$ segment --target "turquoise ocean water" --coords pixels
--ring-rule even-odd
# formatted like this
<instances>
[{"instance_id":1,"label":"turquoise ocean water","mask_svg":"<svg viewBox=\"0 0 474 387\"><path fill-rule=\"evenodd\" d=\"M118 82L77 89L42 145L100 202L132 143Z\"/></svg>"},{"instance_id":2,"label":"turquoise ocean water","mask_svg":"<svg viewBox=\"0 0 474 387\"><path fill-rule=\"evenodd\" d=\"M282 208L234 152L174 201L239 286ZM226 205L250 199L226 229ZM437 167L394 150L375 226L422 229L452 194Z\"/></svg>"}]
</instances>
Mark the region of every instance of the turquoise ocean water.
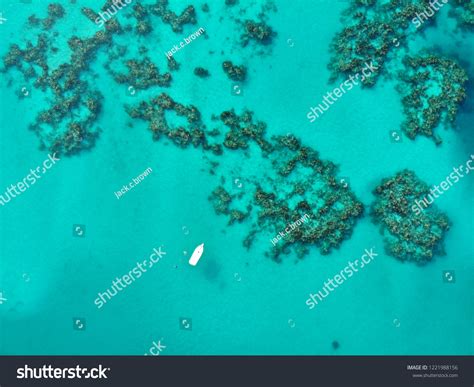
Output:
<instances>
[{"instance_id":1,"label":"turquoise ocean water","mask_svg":"<svg viewBox=\"0 0 474 387\"><path fill-rule=\"evenodd\" d=\"M401 262L383 253L383 239L367 214L357 222L351 237L329 255L323 255L314 247L302 261L291 253L278 264L264 256L273 235L263 233L249 251L241 245L250 228L247 222L229 226L226 218L216 214L208 197L223 175L230 181L241 179L246 190L246 176L263 176L263 164L235 153L220 156L217 176L209 173L210 159L200 148L181 149L166 141L153 141L147 122L130 118L123 107L165 92L183 104L197 106L206 125L212 128L211 116L232 108L253 110L255 119L266 122L269 135L292 133L320 153L320 157L339 165L338 177L347 177L357 198L368 207L374 199L372 191L380 180L408 167L429 184L437 184L474 152L473 110L474 34L456 29L447 7L441 10L437 23L409 41L413 49L429 48L460 60L469 76L468 97L457 116L456 130L437 129L444 141L440 147L425 137L393 143L388 132L399 129L404 117L395 79L381 79L373 89L353 88L313 124L305 116L334 85L329 84L330 41L342 27L340 16L347 5L346 1L275 0L276 11L267 11L267 22L278 33L270 46L242 48L238 40L242 30L239 19L257 18L264 1L241 1L231 8L224 1L208 0L209 13L201 12L201 0L169 0L170 8L179 14L191 1L197 10L197 24L184 26L178 34L156 17L151 35L116 38L132 52L145 44L154 63L165 73L167 60L163 53L202 26L207 32L174 55L180 65L169 88L154 87L129 95L126 84L118 84L104 68L108 51L101 47L90 65L95 75L89 82L105 96L97 125L103 129L94 147L77 155L65 156L34 185L0 209L0 291L6 299L0 306L0 354L144 354L156 339L167 345L162 355L235 354L326 354L362 355L473 354L473 178L468 175L435 202L453 221L445 239L446 254L423 266ZM48 151L39 149L37 136L28 128L51 97L32 87L27 98L18 98L26 84L18 72L1 73L0 192L24 177L47 157ZM45 1L0 0L2 15L0 53L2 59L13 42L23 46L38 33L26 24L31 13L45 18L47 5ZM92 0L61 1L67 15L56 22L54 44L58 52L47 59L52 69L69 59L68 37L89 37L100 28L80 14L81 5L99 10L99 2ZM324 282L373 246L380 256L311 311L304 305L309 293L320 290ZM93 304L99 292L105 292L115 277L121 277L160 246L167 254L155 266L99 309ZM248 67L248 78L239 97L231 93L232 83L220 68L226 58ZM154 171L118 201L113 193L149 167ZM206 249L196 268L187 264L191 251L202 242ZM205 80L192 74L197 65L208 69L212 75ZM442 281L445 270L455 271L455 284ZM73 236L74 224L85 225L85 237ZM180 318L192 318L192 330L181 329ZM115 15L120 22L127 23L127 8ZM72 322L78 318L85 322L85 330L78 330Z\"/></svg>"}]
</instances>

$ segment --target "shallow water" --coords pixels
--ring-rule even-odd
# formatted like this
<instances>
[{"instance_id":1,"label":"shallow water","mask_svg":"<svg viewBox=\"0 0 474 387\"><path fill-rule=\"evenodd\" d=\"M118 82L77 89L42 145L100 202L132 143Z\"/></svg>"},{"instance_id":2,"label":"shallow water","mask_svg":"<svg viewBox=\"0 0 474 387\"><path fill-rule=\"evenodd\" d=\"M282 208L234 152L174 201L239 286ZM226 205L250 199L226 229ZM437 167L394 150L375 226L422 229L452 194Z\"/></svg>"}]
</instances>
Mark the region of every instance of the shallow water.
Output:
<instances>
[{"instance_id":1,"label":"shallow water","mask_svg":"<svg viewBox=\"0 0 474 387\"><path fill-rule=\"evenodd\" d=\"M182 33L175 33L156 17L149 37L117 38L116 44L126 45L132 54L139 44L147 44L148 54L162 72L166 72L166 51L202 26L208 32L174 55L180 65L169 88L153 87L130 95L126 85L117 84L104 68L108 50L101 48L92 63L94 88L104 94L103 107L97 125L103 129L93 149L61 160L32 187L0 209L0 291L7 300L0 307L0 354L144 354L152 340L161 340L167 346L162 355L228 354L472 354L473 180L468 175L435 202L439 209L448 214L453 224L445 239L446 256L438 257L424 267L403 263L383 253L383 238L367 214L355 225L352 237L325 257L314 246L302 261L292 253L279 264L264 256L274 235L263 233L249 251L241 245L249 230L249 221L229 226L226 218L216 214L208 198L222 174L228 181L243 180L241 190L246 192L246 177L263 175L262 165L237 153L223 153L217 175L209 174L209 157L199 148L182 149L166 141L153 141L147 122L130 118L122 107L165 92L184 105L195 104L208 128L218 126L210 117L230 108L252 110L256 121L265 121L269 135L292 133L319 152L321 158L339 164L338 176L347 178L357 198L368 207L374 198L371 192L380 181L407 167L430 185L439 183L458 165L464 163L474 151L472 86L474 34L454 30L447 8L441 11L437 25L416 36L409 44L416 48L432 48L461 60L471 80L468 97L458 115L455 130L437 129L444 141L441 147L426 137L392 143L389 132L399 130L403 115L400 95L395 89L396 81L382 78L373 89L353 88L312 125L305 116L310 106L314 106L334 85L328 84L329 43L341 28L340 15L347 3L304 0L275 2L278 12L267 12L268 22L278 34L262 56L254 46L242 48L237 40L242 30L235 18L255 18L263 2L241 0L231 10L221 2L208 1L210 13L201 12L202 1L192 0L198 15L196 25L185 25ZM1 76L0 187L6 187L20 180L47 157L48 151L38 149L38 137L28 128L49 97L32 88L27 98L17 97L26 82L13 70ZM2 16L0 54L3 58L11 43L21 44L36 35L25 23L31 13L44 18L46 3L0 0ZM60 35L53 41L59 52L48 63L53 68L68 58L67 38L73 34L86 38L99 28L80 14L80 5L97 9L96 0L83 1L77 4L59 0L68 14L55 25ZM312 311L304 305L309 293L318 291L326 280L373 246L379 254L372 264L342 285ZM138 280L98 309L94 303L98 292L105 292L115 277L120 277L162 245L167 254ZM222 62L229 58L249 68L241 97L231 94L232 83L221 70ZM113 193L149 167L154 171L118 201ZM195 268L186 263L195 247L204 242L205 252ZM170 0L170 8L179 14L191 0ZM197 78L192 71L197 65L208 69L212 76L206 79ZM442 281L444 270L455 271L455 284ZM85 225L84 237L73 236L73 225ZM192 330L183 329L180 318L192 318ZM120 22L127 23L127 8L115 15ZM86 321L83 332L72 324L78 318ZM334 339L341 345L336 350L331 346Z\"/></svg>"}]
</instances>

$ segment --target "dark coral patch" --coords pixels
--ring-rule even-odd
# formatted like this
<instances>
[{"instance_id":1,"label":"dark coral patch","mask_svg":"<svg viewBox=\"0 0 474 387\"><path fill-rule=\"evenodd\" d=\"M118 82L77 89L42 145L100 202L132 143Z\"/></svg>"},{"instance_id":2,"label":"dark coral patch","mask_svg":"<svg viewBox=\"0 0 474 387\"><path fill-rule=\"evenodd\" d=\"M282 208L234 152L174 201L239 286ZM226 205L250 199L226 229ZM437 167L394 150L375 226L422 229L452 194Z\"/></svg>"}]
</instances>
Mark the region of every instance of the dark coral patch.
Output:
<instances>
[{"instance_id":1,"label":"dark coral patch","mask_svg":"<svg viewBox=\"0 0 474 387\"><path fill-rule=\"evenodd\" d=\"M383 179L381 183L373 192L376 198L371 208L371 215L374 222L380 225L381 232L384 236L385 249L387 253L403 261L411 261L422 265L432 260L435 255L444 255L443 240L450 224L448 217L432 205L423 211L416 211L417 204L430 194L429 186L419 179L412 170L403 170L391 178Z\"/></svg>"},{"instance_id":2,"label":"dark coral patch","mask_svg":"<svg viewBox=\"0 0 474 387\"><path fill-rule=\"evenodd\" d=\"M441 143L440 137L434 133L434 129L442 122L447 126L453 126L459 107L466 97L466 91L465 86L468 79L466 71L453 60L433 55L412 57L405 57L404 61L405 69L399 75L402 82L399 89L404 96L402 100L406 121L402 124L402 128L409 138L414 139L418 134L433 138L437 144Z\"/></svg>"}]
</instances>

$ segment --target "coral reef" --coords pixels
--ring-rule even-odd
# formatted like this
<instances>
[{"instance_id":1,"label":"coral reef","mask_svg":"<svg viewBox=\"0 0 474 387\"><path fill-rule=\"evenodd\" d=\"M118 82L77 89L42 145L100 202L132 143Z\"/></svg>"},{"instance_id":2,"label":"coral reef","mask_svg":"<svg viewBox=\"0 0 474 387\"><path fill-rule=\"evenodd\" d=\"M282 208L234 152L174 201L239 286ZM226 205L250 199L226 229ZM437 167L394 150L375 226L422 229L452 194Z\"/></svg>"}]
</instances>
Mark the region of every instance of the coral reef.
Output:
<instances>
[{"instance_id":1,"label":"coral reef","mask_svg":"<svg viewBox=\"0 0 474 387\"><path fill-rule=\"evenodd\" d=\"M418 19L418 15L424 13L431 6L428 0L415 1L411 0L406 1L392 0L384 2L357 0L345 12L345 23L349 24L332 41L332 59L328 66L331 71L331 80L335 80L342 76L351 76L359 73L364 64L371 62L378 68L371 76L362 78L362 85L369 87L375 85L380 76L387 68L388 60L393 61L396 56L390 54L394 49L406 53L409 49L406 43L409 37L435 22L437 13L433 11L431 17L425 16L422 23ZM399 90L403 96L402 102L406 119L402 125L402 130L412 140L421 135L433 138L437 145L441 144L441 138L433 132L441 122L446 126L453 126L459 106L466 97L465 84L467 80L467 74L455 61L433 54L427 53L414 57L404 54L401 66L405 68L397 74L400 80ZM456 9L457 14L465 16L468 24L470 19L468 9L473 8L461 0L457 2L466 6L465 10ZM412 22L417 19L418 23Z\"/></svg>"},{"instance_id":2,"label":"coral reef","mask_svg":"<svg viewBox=\"0 0 474 387\"><path fill-rule=\"evenodd\" d=\"M160 139L161 135L164 135L180 147L185 148L192 144L195 147L202 146L204 150L212 150L215 154L219 154L223 151L221 145L208 145L204 126L201 121L200 113L194 105L186 106L174 101L171 97L163 93L154 98L148 103L143 101L138 105L134 107L126 106L126 110L130 117L137 119L142 119L149 122L149 127L153 134L153 139L156 140ZM164 114L168 111L174 111L177 115L186 119L188 128L181 126L174 129L170 127Z\"/></svg>"},{"instance_id":3,"label":"coral reef","mask_svg":"<svg viewBox=\"0 0 474 387\"><path fill-rule=\"evenodd\" d=\"M459 26L463 29L468 30L472 30L474 27L474 2L471 0L453 0L454 5L451 11L451 13L458 21Z\"/></svg>"},{"instance_id":4,"label":"coral reef","mask_svg":"<svg viewBox=\"0 0 474 387\"><path fill-rule=\"evenodd\" d=\"M283 241L268 251L267 255L277 262L281 262L281 254L288 254L293 247L300 258L307 254L311 245L318 247L322 254L328 254L350 236L357 220L363 213L363 206L346 185L337 181L336 176L337 169L334 164L319 159L317 152L308 147L303 146L295 137L275 137L270 140L266 139L266 123L259 121L255 123L252 112L245 110L239 115L232 109L221 113L216 119L229 129L222 131L217 128L208 131L201 122L198 110L193 106L185 106L174 101L167 94L162 94L148 102L143 102L133 107L128 106L127 111L130 116L148 121L155 140L160 139L163 134L181 148L186 148L192 144L196 147L201 146L203 150L210 150L218 156L225 152L245 150L244 156L250 159L251 143L256 144L261 151L259 157L268 160L270 168L269 173L255 178L247 177L246 190L236 194L222 184L213 191L209 198L217 214L228 216L230 225L247 221L251 223L250 231L242 243L249 249L258 235L264 233L272 237L307 213L312 221L311 226L305 225L294 231ZM182 125L172 130L165 117L165 113L170 110L187 119L187 127ZM212 145L208 143L209 137L223 136L222 143ZM211 162L214 166L210 173L215 175L216 162Z\"/></svg>"},{"instance_id":5,"label":"coral reef","mask_svg":"<svg viewBox=\"0 0 474 387\"><path fill-rule=\"evenodd\" d=\"M249 216L250 211L251 207L249 205L246 212L241 211L237 209L230 209L230 205L232 201L237 195L232 195L227 192L222 186L218 186L212 193L209 198L215 209L216 213L229 216L229 225L231 225L235 222L241 222Z\"/></svg>"},{"instance_id":6,"label":"coral reef","mask_svg":"<svg viewBox=\"0 0 474 387\"><path fill-rule=\"evenodd\" d=\"M272 150L271 144L265 140L264 136L266 128L266 124L262 122L258 122L257 124L252 123L252 112L248 111L244 111L240 116L236 114L234 110L232 110L221 113L220 118L223 123L230 129L227 133L223 144L226 148L235 150L236 149L244 149L248 148L250 139L251 140L255 141L264 152L268 152Z\"/></svg>"},{"instance_id":7,"label":"coral reef","mask_svg":"<svg viewBox=\"0 0 474 387\"><path fill-rule=\"evenodd\" d=\"M44 20L38 18L34 15L30 16L28 20L30 25L30 26L39 27L41 26L45 31L52 29L57 20L62 18L65 14L64 8L58 3L53 3L48 5L48 14L47 18L43 19Z\"/></svg>"},{"instance_id":8,"label":"coral reef","mask_svg":"<svg viewBox=\"0 0 474 387\"><path fill-rule=\"evenodd\" d=\"M429 192L428 186L416 176L414 172L409 170L404 170L389 178L383 179L373 192L376 198L371 208L371 215L374 222L380 225L380 229L384 239L386 253L402 261L412 261L418 264L424 264L432 260L435 255L444 255L443 241L444 235L449 228L450 224L448 217L432 205L418 215L411 209L417 200L422 200Z\"/></svg>"},{"instance_id":9,"label":"coral reef","mask_svg":"<svg viewBox=\"0 0 474 387\"><path fill-rule=\"evenodd\" d=\"M247 71L245 66L241 65L241 66L234 65L231 61L224 61L222 65L222 67L224 71L227 75L229 79L236 81L244 81L246 78Z\"/></svg>"},{"instance_id":10,"label":"coral reef","mask_svg":"<svg viewBox=\"0 0 474 387\"><path fill-rule=\"evenodd\" d=\"M91 38L82 40L76 37L69 38L68 44L72 52L70 63L61 64L57 69L51 71L47 62L47 56L51 46L45 34L39 34L37 46L27 41L26 48L22 49L13 43L3 59L6 71L16 68L23 74L26 80L34 80L33 86L45 92L50 89L54 97L49 108L38 113L34 124L29 127L39 135L41 148L46 148L59 154L71 154L76 153L83 149L90 149L94 144L100 130L94 124L100 112L102 94L97 91L90 91L87 81L81 79L81 75L89 70L89 63L100 46L110 42L111 37L108 32L98 32ZM37 74L35 66L42 69L42 74Z\"/></svg>"},{"instance_id":11,"label":"coral reef","mask_svg":"<svg viewBox=\"0 0 474 387\"><path fill-rule=\"evenodd\" d=\"M269 157L277 177L271 183L260 180L257 185L257 189L254 196L255 204L258 209L257 220L258 228L263 227L273 231L272 236L285 229L289 223L293 222L307 214L311 221L294 230L282 241L274 247L270 254L271 258L279 262L280 253L286 253L289 246L295 245L298 256L303 257L308 251L307 247L313 245L320 249L321 254L329 254L333 248L338 248L345 239L349 238L357 220L363 213L363 205L348 188L336 180L337 167L332 163L319 159L318 153L312 149L303 145L293 136L272 137L273 149Z\"/></svg>"},{"instance_id":12,"label":"coral reef","mask_svg":"<svg viewBox=\"0 0 474 387\"><path fill-rule=\"evenodd\" d=\"M113 75L116 82L133 86L138 89L146 89L153 86L169 87L172 78L170 73L167 73L160 75L159 69L152 63L150 58L146 57L142 61L134 60L129 60L125 63L128 69L128 74L121 74L110 70Z\"/></svg>"},{"instance_id":13,"label":"coral reef","mask_svg":"<svg viewBox=\"0 0 474 387\"><path fill-rule=\"evenodd\" d=\"M204 78L211 76L208 70L201 67L196 67L194 70L194 74L199 77Z\"/></svg>"},{"instance_id":14,"label":"coral reef","mask_svg":"<svg viewBox=\"0 0 474 387\"><path fill-rule=\"evenodd\" d=\"M175 59L176 58L172 57L168 59L168 69L171 71L175 71L179 70L180 65L179 64Z\"/></svg>"},{"instance_id":15,"label":"coral reef","mask_svg":"<svg viewBox=\"0 0 474 387\"><path fill-rule=\"evenodd\" d=\"M194 7L192 5L188 5L182 12L179 16L173 12L168 9L168 0L157 0L156 4L148 6L152 13L160 17L165 24L170 24L174 32L183 32L183 25L188 24L196 24L196 16Z\"/></svg>"},{"instance_id":16,"label":"coral reef","mask_svg":"<svg viewBox=\"0 0 474 387\"><path fill-rule=\"evenodd\" d=\"M29 127L40 135L41 148L47 148L52 152L68 155L76 153L82 150L89 149L93 147L100 132L98 128L92 127L101 109L101 103L102 95L98 92L94 93L90 93L80 96L77 94L70 98L57 97L55 104L49 109L40 112L35 123ZM62 130L59 124L64 121L69 121L66 125L66 129ZM55 132L51 132L45 124L53 128ZM65 119L73 117L70 121Z\"/></svg>"},{"instance_id":17,"label":"coral reef","mask_svg":"<svg viewBox=\"0 0 474 387\"><path fill-rule=\"evenodd\" d=\"M331 45L332 57L328 66L331 72L331 80L336 80L341 76L348 77L360 72L365 63L373 62L378 69L371 77L367 77L362 81L363 86L370 87L374 85L382 72L388 59L388 54L397 47L393 42L404 42L405 36L413 26L411 20L418 13L423 11L429 4L429 0L413 1L406 1L392 0L385 3L370 1L357 0L353 2L346 12L344 21L347 26L335 36ZM424 23L423 28L434 22L434 18Z\"/></svg>"},{"instance_id":18,"label":"coral reef","mask_svg":"<svg viewBox=\"0 0 474 387\"><path fill-rule=\"evenodd\" d=\"M90 8L86 7L82 7L81 9L81 13L92 22L96 22L95 21L99 16L98 14L94 12L95 11Z\"/></svg>"},{"instance_id":19,"label":"coral reef","mask_svg":"<svg viewBox=\"0 0 474 387\"><path fill-rule=\"evenodd\" d=\"M402 129L410 139L414 139L418 134L433 138L438 145L442 142L440 137L434 134L434 129L443 121L446 126L452 126L455 121L459 106L466 97L466 84L468 79L466 71L453 60L433 55L411 57L406 56L403 62L406 68L398 74L402 82L399 89L403 96L402 101L406 120L402 125Z\"/></svg>"},{"instance_id":20,"label":"coral reef","mask_svg":"<svg viewBox=\"0 0 474 387\"><path fill-rule=\"evenodd\" d=\"M101 112L102 94L92 88L98 74L90 68L99 50L107 48L107 60L103 65L117 83L126 85L130 91L149 89L155 87L170 87L172 79L171 72L179 70L180 66L172 56L167 62L168 72L161 73L157 64L153 63L148 54L150 47L143 36L153 32L153 18L159 18L177 33L182 32L185 25L197 23L194 5L188 5L178 14L169 9L168 0L156 0L154 4L146 4L136 1L133 6L122 10L120 18L113 15L103 20L100 12L105 13L115 6L113 0L106 0L97 10L86 7L80 7L81 14L100 29L90 37L69 36L67 41L71 52L65 61L51 68L48 59L50 53L57 53L59 49L51 45L59 31L50 33L56 20L64 16L66 10L56 2L47 6L48 16L43 20L33 15L28 19L30 24L43 29L36 37L36 44L30 41L22 45L12 44L3 59L5 72L15 69L21 73L29 86L40 89L42 98L48 96L48 107L39 112L31 127L39 137L41 146L66 154L72 154L92 147L100 132L96 122ZM246 147L249 140L253 139L261 145L265 144L260 138L261 124L237 125L228 125L231 129L225 142L221 137L221 143L209 145L204 126L198 117L199 113L195 107L187 107L173 101L165 93L149 102L143 102L141 106L148 106L149 111L145 114L139 107L127 108L128 113L148 119L156 140L163 134L181 147L193 144L218 155L222 153L224 147ZM247 20L249 38L266 43L274 33L266 24ZM244 81L247 73L245 66L237 66L228 61L222 65L230 80ZM172 130L168 125L165 116L167 110L173 110L188 121L186 125L179 125ZM132 35L140 41L136 48L125 45L126 35ZM210 76L209 70L198 66L194 71L195 75L204 78ZM220 132L215 128L209 132L209 137L219 136ZM209 12L209 4L202 4L203 12ZM258 17L263 18L263 11Z\"/></svg>"},{"instance_id":21,"label":"coral reef","mask_svg":"<svg viewBox=\"0 0 474 387\"><path fill-rule=\"evenodd\" d=\"M37 35L37 45L28 40L22 49L18 44L12 44L3 59L6 72L15 69L21 73L28 85L41 91L40 95L47 102L48 107L37 113L34 123L29 126L38 136L40 141L40 147L65 155L74 154L93 147L101 130L97 125L97 120L101 112L103 95L93 88L95 72L90 68L101 48L110 47L113 41L114 34L123 34L123 29L115 18L108 21L103 29L96 32L90 37L82 38L72 35L67 41L71 54L67 55L68 61L59 64L53 69L48 63L48 57L58 51L52 44L56 38L58 31L49 32L54 26L55 21L64 16L65 12L62 6L56 3L48 5L48 16L44 22L32 15L28 22L42 26L42 32ZM83 7L80 12L93 23L99 15L89 8ZM112 4L111 0L107 0L101 9L105 10Z\"/></svg>"},{"instance_id":22,"label":"coral reef","mask_svg":"<svg viewBox=\"0 0 474 387\"><path fill-rule=\"evenodd\" d=\"M104 65L116 82L125 84L136 89L145 89L153 87L169 87L172 78L170 73L161 74L158 68L146 55L148 48L142 45L138 48L139 58L126 57L127 47L114 44L114 36L123 34L148 35L152 30L151 18L158 16L176 32L181 32L185 23L196 24L194 6L188 5L179 16L168 9L168 0L158 0L152 5L144 5L137 1L127 12L131 22L122 26L116 17L110 18L99 31L89 38L69 37L68 42L71 53L70 60L52 69L48 64L48 54L57 50L52 45L48 31L53 27L56 20L64 16L65 12L62 6L56 3L48 5L48 17L42 20L33 15L28 19L31 24L42 28L43 32L38 35L36 45L28 41L23 49L13 43L3 60L6 71L15 68L21 72L27 82L47 95L50 90L54 97L47 108L40 112L31 127L39 136L41 146L65 154L72 154L92 147L100 131L95 125L100 113L102 94L91 89L95 74L90 67L99 49L108 46L109 61ZM184 145L188 141L197 144L204 140L203 134L194 128L189 134L182 128L165 132L174 141ZM82 7L80 12L95 25L100 15L90 8ZM166 63L170 71L179 70L179 65L173 58ZM178 113L185 111L189 119L193 119L192 114L177 103L174 107ZM105 13L114 4L112 0L106 0L100 10ZM121 61L118 65L111 65L114 60ZM219 153L219 147L208 148ZM128 71L117 70L124 68Z\"/></svg>"},{"instance_id":23,"label":"coral reef","mask_svg":"<svg viewBox=\"0 0 474 387\"><path fill-rule=\"evenodd\" d=\"M251 39L252 39L261 44L266 45L271 44L273 38L276 34L271 27L264 22L256 22L251 20L247 20L244 22L245 32L241 37L242 45L246 46Z\"/></svg>"},{"instance_id":24,"label":"coral reef","mask_svg":"<svg viewBox=\"0 0 474 387\"><path fill-rule=\"evenodd\" d=\"M299 258L303 258L309 251L310 246L316 246L322 254L328 254L350 236L357 219L363 214L363 206L346 186L339 183L335 177L337 168L334 164L319 159L317 152L302 145L294 136L272 137L271 142L265 141L263 129L259 135L264 145L262 155L270 164L269 173L246 179L246 195L232 195L221 186L215 190L211 200L217 213L230 216L229 223L242 219L251 221L251 229L243 242L245 247L250 248L259 234L266 234L269 240L288 227L288 225L307 215L311 221L295 229L276 245L269 244L267 255L276 262L281 262L281 254L288 254L293 248ZM251 112L245 112L240 118L232 112L223 112L220 118L235 125L240 121L251 122ZM247 208L249 215L245 212L231 214L230 205L234 206L240 202L239 208ZM262 130L266 124L260 123ZM229 149L243 148L240 146Z\"/></svg>"},{"instance_id":25,"label":"coral reef","mask_svg":"<svg viewBox=\"0 0 474 387\"><path fill-rule=\"evenodd\" d=\"M136 3L133 7L133 11L134 11L133 15L137 20L137 24L135 28L138 35L146 35L153 31L152 25L150 21L149 14L146 7L140 3Z\"/></svg>"}]
</instances>

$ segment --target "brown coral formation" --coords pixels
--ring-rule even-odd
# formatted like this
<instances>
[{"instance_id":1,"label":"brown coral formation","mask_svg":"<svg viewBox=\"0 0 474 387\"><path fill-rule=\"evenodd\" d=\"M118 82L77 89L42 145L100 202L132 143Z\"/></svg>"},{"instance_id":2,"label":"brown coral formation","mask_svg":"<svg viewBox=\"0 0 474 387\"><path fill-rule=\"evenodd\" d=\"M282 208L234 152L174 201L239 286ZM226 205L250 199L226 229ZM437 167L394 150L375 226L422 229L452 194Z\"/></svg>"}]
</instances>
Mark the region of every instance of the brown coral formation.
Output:
<instances>
[{"instance_id":1,"label":"brown coral formation","mask_svg":"<svg viewBox=\"0 0 474 387\"><path fill-rule=\"evenodd\" d=\"M419 179L412 170L402 170L392 177L383 179L373 192L376 198L371 208L371 215L374 222L380 225L381 232L384 236L385 248L387 253L402 261L411 261L420 264L424 264L432 260L435 255L444 255L444 249L443 244L444 236L450 225L449 218L432 205L419 214L411 210L416 200L420 200L429 194L429 186Z\"/></svg>"}]
</instances>

